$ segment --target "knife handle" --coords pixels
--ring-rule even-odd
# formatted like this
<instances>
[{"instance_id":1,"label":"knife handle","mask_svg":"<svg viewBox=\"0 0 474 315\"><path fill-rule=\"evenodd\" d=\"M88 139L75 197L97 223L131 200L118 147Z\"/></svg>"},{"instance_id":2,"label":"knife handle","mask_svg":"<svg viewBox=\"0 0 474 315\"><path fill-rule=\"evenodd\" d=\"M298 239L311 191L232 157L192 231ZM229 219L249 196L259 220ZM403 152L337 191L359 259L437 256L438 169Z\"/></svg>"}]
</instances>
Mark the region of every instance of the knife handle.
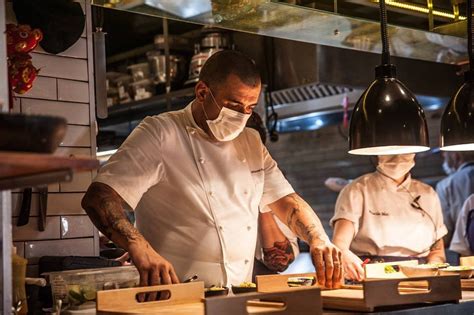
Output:
<instances>
[{"instance_id":1,"label":"knife handle","mask_svg":"<svg viewBox=\"0 0 474 315\"><path fill-rule=\"evenodd\" d=\"M49 187L45 186L44 187L40 187L38 188L39 196L39 205L38 210L39 208L38 229L40 231L45 231L46 224L47 206L48 192L48 188Z\"/></svg>"},{"instance_id":2,"label":"knife handle","mask_svg":"<svg viewBox=\"0 0 474 315\"><path fill-rule=\"evenodd\" d=\"M28 224L30 215L31 204L32 192L32 188L24 188L22 196L22 200L19 217L17 222L17 226L23 226L27 224Z\"/></svg>"}]
</instances>

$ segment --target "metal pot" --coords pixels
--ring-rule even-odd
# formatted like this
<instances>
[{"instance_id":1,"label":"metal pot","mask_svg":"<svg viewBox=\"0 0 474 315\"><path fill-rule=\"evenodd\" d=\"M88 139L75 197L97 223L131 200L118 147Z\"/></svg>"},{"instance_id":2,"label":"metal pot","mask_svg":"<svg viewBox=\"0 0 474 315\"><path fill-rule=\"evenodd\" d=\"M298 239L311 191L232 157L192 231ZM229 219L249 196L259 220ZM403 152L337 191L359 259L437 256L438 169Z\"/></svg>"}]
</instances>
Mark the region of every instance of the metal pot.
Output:
<instances>
[{"instance_id":1,"label":"metal pot","mask_svg":"<svg viewBox=\"0 0 474 315\"><path fill-rule=\"evenodd\" d=\"M153 78L153 82L156 84L162 84L166 83L166 56L158 51L151 51L147 53L148 61L150 66ZM184 57L176 55L170 55L170 81L173 83L179 82L183 78L185 69L185 61Z\"/></svg>"},{"instance_id":2,"label":"metal pot","mask_svg":"<svg viewBox=\"0 0 474 315\"><path fill-rule=\"evenodd\" d=\"M200 45L202 49L214 48L217 49L229 49L230 47L230 39L228 34L226 33L218 32L214 32L212 33L208 33L206 34L201 38Z\"/></svg>"},{"instance_id":3,"label":"metal pot","mask_svg":"<svg viewBox=\"0 0 474 315\"><path fill-rule=\"evenodd\" d=\"M188 79L185 84L186 85L197 82L198 80L199 75L203 65L210 56L219 51L223 49L208 49L199 52L192 57L189 68L189 72Z\"/></svg>"}]
</instances>

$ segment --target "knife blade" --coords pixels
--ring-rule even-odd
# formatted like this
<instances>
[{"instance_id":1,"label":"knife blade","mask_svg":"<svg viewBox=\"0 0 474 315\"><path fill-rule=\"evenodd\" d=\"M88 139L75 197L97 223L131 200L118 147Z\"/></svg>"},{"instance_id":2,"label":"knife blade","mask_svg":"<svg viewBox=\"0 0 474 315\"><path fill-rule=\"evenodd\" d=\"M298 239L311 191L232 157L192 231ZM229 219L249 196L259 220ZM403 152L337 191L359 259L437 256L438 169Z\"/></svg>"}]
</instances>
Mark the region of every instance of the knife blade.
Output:
<instances>
[{"instance_id":1,"label":"knife blade","mask_svg":"<svg viewBox=\"0 0 474 315\"><path fill-rule=\"evenodd\" d=\"M45 231L46 225L47 206L48 192L48 188L47 186L43 186L38 188L39 198L39 205L38 210L39 208L38 229L40 231Z\"/></svg>"},{"instance_id":2,"label":"knife blade","mask_svg":"<svg viewBox=\"0 0 474 315\"><path fill-rule=\"evenodd\" d=\"M22 196L22 200L19 217L17 222L17 226L23 226L27 224L28 224L30 215L31 204L32 192L32 188L24 188Z\"/></svg>"}]
</instances>

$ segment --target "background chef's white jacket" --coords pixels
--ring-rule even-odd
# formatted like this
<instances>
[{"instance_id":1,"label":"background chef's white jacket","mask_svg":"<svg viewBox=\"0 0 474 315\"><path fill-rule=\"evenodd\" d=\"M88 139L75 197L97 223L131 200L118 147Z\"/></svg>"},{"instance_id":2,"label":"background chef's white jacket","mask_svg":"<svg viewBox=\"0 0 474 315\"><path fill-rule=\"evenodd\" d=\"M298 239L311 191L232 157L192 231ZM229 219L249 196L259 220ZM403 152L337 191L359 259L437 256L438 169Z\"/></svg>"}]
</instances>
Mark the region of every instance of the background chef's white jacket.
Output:
<instances>
[{"instance_id":1,"label":"background chef's white jacket","mask_svg":"<svg viewBox=\"0 0 474 315\"><path fill-rule=\"evenodd\" d=\"M470 195L474 193L474 163L463 163L455 173L444 179L437 184L436 189L440 199L444 217L444 221L448 230L448 235L447 240L450 241L453 236L457 220L460 214L463 204ZM449 242L446 246L450 246Z\"/></svg>"},{"instance_id":2,"label":"background chef's white jacket","mask_svg":"<svg viewBox=\"0 0 474 315\"><path fill-rule=\"evenodd\" d=\"M399 186L391 179L377 172L373 172L362 176L356 179L344 188L339 195L335 207L335 214L330 222L332 227L337 219L345 219L354 223L355 231L355 236L350 246L351 251L358 255L397 256L405 257L410 256L424 257L428 255L430 246L445 235L447 231L444 224L439 200L434 190L429 186L408 176L404 182ZM414 208L410 204L417 195L421 196L418 202L428 214Z\"/></svg>"},{"instance_id":3,"label":"background chef's white jacket","mask_svg":"<svg viewBox=\"0 0 474 315\"><path fill-rule=\"evenodd\" d=\"M474 194L467 199L463 205L457 220L456 226L451 243L449 249L462 255L463 256L469 256L474 255L471 251L466 235L467 221L468 215L471 210L474 210Z\"/></svg>"},{"instance_id":4,"label":"background chef's white jacket","mask_svg":"<svg viewBox=\"0 0 474 315\"><path fill-rule=\"evenodd\" d=\"M111 186L135 211L137 227L157 252L171 262L181 281L195 274L208 285L229 285L251 280L257 235L258 209L294 192L263 144L257 131L247 128L233 141L213 143L194 121L190 104L185 109L145 118L100 171L95 180Z\"/></svg>"}]
</instances>

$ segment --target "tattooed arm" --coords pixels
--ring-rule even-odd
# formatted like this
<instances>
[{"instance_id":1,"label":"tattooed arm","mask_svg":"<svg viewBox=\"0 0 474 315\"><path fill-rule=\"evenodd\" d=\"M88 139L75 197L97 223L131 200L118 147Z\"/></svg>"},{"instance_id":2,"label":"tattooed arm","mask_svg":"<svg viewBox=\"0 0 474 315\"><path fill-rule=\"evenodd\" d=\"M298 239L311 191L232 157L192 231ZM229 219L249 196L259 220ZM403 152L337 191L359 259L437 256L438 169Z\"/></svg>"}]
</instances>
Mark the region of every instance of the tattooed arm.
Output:
<instances>
[{"instance_id":1,"label":"tattooed arm","mask_svg":"<svg viewBox=\"0 0 474 315\"><path fill-rule=\"evenodd\" d=\"M287 269L290 264L294 261L295 257L290 241L287 238L282 232L278 226L271 212L267 212L265 213L260 213L258 226L263 250L263 262L268 269L275 271L281 272Z\"/></svg>"},{"instance_id":2,"label":"tattooed arm","mask_svg":"<svg viewBox=\"0 0 474 315\"><path fill-rule=\"evenodd\" d=\"M446 260L444 248L444 242L442 238L437 241L431 246L430 251L427 257L427 262L430 263L442 263L446 262Z\"/></svg>"},{"instance_id":3,"label":"tattooed arm","mask_svg":"<svg viewBox=\"0 0 474 315\"><path fill-rule=\"evenodd\" d=\"M284 222L285 222L294 233L309 244L312 260L315 267L318 280L321 285L331 288L340 286L341 277L341 252L330 241L319 219L311 207L299 196L295 192L282 198L269 205L270 209Z\"/></svg>"},{"instance_id":4,"label":"tattooed arm","mask_svg":"<svg viewBox=\"0 0 474 315\"><path fill-rule=\"evenodd\" d=\"M140 275L140 286L177 283L179 282L172 265L157 253L133 225L129 221L126 216L124 208L125 202L116 191L106 184L96 182L91 184L87 192L82 200L82 206L96 227L107 237L115 243L129 252L131 258L138 270ZM151 295L150 300L155 299Z\"/></svg>"}]
</instances>

